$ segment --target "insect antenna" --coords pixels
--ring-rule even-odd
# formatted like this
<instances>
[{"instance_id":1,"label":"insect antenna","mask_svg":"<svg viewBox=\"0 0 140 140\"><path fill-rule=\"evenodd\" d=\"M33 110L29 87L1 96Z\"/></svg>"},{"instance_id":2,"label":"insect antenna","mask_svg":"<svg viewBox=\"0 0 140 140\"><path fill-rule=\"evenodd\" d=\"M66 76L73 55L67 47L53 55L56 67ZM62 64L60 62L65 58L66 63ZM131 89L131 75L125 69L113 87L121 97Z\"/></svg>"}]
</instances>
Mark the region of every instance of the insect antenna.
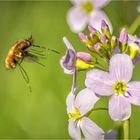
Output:
<instances>
[{"instance_id":1,"label":"insect antenna","mask_svg":"<svg viewBox=\"0 0 140 140\"><path fill-rule=\"evenodd\" d=\"M29 88L29 91L32 92L32 89L29 83L30 83L29 77L28 76L25 70L21 65L22 64L18 63L19 67L19 69L22 75L24 80L25 80L26 84L28 84Z\"/></svg>"}]
</instances>

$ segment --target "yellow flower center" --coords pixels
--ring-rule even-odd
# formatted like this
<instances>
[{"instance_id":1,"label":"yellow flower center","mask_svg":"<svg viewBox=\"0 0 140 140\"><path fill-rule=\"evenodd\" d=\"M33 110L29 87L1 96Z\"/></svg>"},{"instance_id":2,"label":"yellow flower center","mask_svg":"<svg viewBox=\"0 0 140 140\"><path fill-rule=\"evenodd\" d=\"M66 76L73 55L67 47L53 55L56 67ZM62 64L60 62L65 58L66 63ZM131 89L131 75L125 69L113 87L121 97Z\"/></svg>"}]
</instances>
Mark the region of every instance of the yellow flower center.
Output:
<instances>
[{"instance_id":1,"label":"yellow flower center","mask_svg":"<svg viewBox=\"0 0 140 140\"><path fill-rule=\"evenodd\" d=\"M88 1L84 3L83 2L82 7L83 11L87 14L91 13L92 12L94 8L92 2Z\"/></svg>"},{"instance_id":2,"label":"yellow flower center","mask_svg":"<svg viewBox=\"0 0 140 140\"><path fill-rule=\"evenodd\" d=\"M69 119L80 119L81 115L81 114L77 108L75 108L73 112L68 114Z\"/></svg>"},{"instance_id":3,"label":"yellow flower center","mask_svg":"<svg viewBox=\"0 0 140 140\"><path fill-rule=\"evenodd\" d=\"M123 81L119 81L115 83L113 89L115 94L117 95L121 95L125 94L126 90L127 92L127 87L126 83L123 82Z\"/></svg>"}]
</instances>

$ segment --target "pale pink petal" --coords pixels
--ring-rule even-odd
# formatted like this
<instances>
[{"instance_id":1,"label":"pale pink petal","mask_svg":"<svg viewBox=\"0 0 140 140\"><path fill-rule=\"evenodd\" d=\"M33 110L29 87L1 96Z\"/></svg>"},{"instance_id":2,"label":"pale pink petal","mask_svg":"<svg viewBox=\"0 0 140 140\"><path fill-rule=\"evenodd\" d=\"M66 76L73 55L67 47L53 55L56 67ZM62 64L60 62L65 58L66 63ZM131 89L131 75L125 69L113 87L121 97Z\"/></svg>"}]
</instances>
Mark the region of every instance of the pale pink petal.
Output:
<instances>
[{"instance_id":1,"label":"pale pink petal","mask_svg":"<svg viewBox=\"0 0 140 140\"><path fill-rule=\"evenodd\" d=\"M82 117L84 115L92 109L94 105L100 98L96 96L94 92L87 88L86 88L82 90L81 90L76 97L75 102L75 107L78 108L79 112L80 111Z\"/></svg>"},{"instance_id":2,"label":"pale pink petal","mask_svg":"<svg viewBox=\"0 0 140 140\"><path fill-rule=\"evenodd\" d=\"M73 120L69 120L69 123L68 128L69 134L72 138L74 140L81 140L81 134L80 129L77 124L77 121Z\"/></svg>"},{"instance_id":3,"label":"pale pink petal","mask_svg":"<svg viewBox=\"0 0 140 140\"><path fill-rule=\"evenodd\" d=\"M82 132L85 138L85 140L104 140L104 131L96 124L91 120L89 118L85 117L83 117L80 125L81 127Z\"/></svg>"},{"instance_id":4,"label":"pale pink petal","mask_svg":"<svg viewBox=\"0 0 140 140\"><path fill-rule=\"evenodd\" d=\"M140 39L135 36L133 36L129 34L128 35L128 44L135 43L139 45L140 45Z\"/></svg>"},{"instance_id":5,"label":"pale pink petal","mask_svg":"<svg viewBox=\"0 0 140 140\"><path fill-rule=\"evenodd\" d=\"M70 49L71 50L74 52L75 52L75 50L72 45L66 37L63 37L63 40L68 50Z\"/></svg>"},{"instance_id":6,"label":"pale pink petal","mask_svg":"<svg viewBox=\"0 0 140 140\"><path fill-rule=\"evenodd\" d=\"M75 5L79 4L79 0L70 0L73 5Z\"/></svg>"},{"instance_id":7,"label":"pale pink petal","mask_svg":"<svg viewBox=\"0 0 140 140\"><path fill-rule=\"evenodd\" d=\"M134 81L135 82L130 82L127 84L128 90L130 96L128 98L131 103L136 105L140 105L140 82Z\"/></svg>"},{"instance_id":8,"label":"pale pink petal","mask_svg":"<svg viewBox=\"0 0 140 140\"><path fill-rule=\"evenodd\" d=\"M69 67L69 69L67 65L67 68L65 64L64 66L64 60L65 62L66 58L65 56L61 58L60 63L60 64L64 71L64 73L69 74L73 74L75 69L75 67Z\"/></svg>"},{"instance_id":9,"label":"pale pink petal","mask_svg":"<svg viewBox=\"0 0 140 140\"><path fill-rule=\"evenodd\" d=\"M71 92L70 92L67 97L66 99L67 111L69 113L73 112L75 107L74 108L75 95L76 94L74 94Z\"/></svg>"},{"instance_id":10,"label":"pale pink petal","mask_svg":"<svg viewBox=\"0 0 140 140\"><path fill-rule=\"evenodd\" d=\"M83 12L82 11L80 6L75 6L77 7L72 7L68 12L67 17L67 21L70 28L73 32L79 32L83 30L86 26L88 22L88 17L89 19L88 15L87 15Z\"/></svg>"},{"instance_id":11,"label":"pale pink petal","mask_svg":"<svg viewBox=\"0 0 140 140\"><path fill-rule=\"evenodd\" d=\"M114 81L122 81L127 82L131 80L133 70L133 66L131 58L126 54L117 54L113 56L110 61L109 70L111 75L114 79Z\"/></svg>"},{"instance_id":12,"label":"pale pink petal","mask_svg":"<svg viewBox=\"0 0 140 140\"><path fill-rule=\"evenodd\" d=\"M60 61L60 64L63 69L64 69L64 73L69 74L73 74L75 70L75 65L76 57L76 53L73 47L66 37L64 37L63 40L67 48L67 50L65 56L62 57Z\"/></svg>"},{"instance_id":13,"label":"pale pink petal","mask_svg":"<svg viewBox=\"0 0 140 140\"><path fill-rule=\"evenodd\" d=\"M89 53L83 52L77 52L76 57L86 62L87 62L87 63L92 61L92 57Z\"/></svg>"},{"instance_id":14,"label":"pale pink petal","mask_svg":"<svg viewBox=\"0 0 140 140\"><path fill-rule=\"evenodd\" d=\"M91 0L94 4L94 8L96 9L100 8L99 9L104 7L111 1L109 0Z\"/></svg>"},{"instance_id":15,"label":"pale pink petal","mask_svg":"<svg viewBox=\"0 0 140 140\"><path fill-rule=\"evenodd\" d=\"M112 29L113 31L112 26L106 14L102 11L98 10L95 10L90 14L89 25L93 27L101 32L101 21L104 20L108 25L111 33L112 33Z\"/></svg>"},{"instance_id":16,"label":"pale pink petal","mask_svg":"<svg viewBox=\"0 0 140 140\"><path fill-rule=\"evenodd\" d=\"M69 0L75 5L80 5L81 7L82 3L84 3L88 1L86 0Z\"/></svg>"},{"instance_id":17,"label":"pale pink petal","mask_svg":"<svg viewBox=\"0 0 140 140\"><path fill-rule=\"evenodd\" d=\"M109 96L113 94L114 94L113 89L113 84L114 84L111 79L111 78L108 73L100 70L94 69L95 70L91 70L87 72L85 83L86 87L90 89L97 94L103 96Z\"/></svg>"},{"instance_id":18,"label":"pale pink petal","mask_svg":"<svg viewBox=\"0 0 140 140\"><path fill-rule=\"evenodd\" d=\"M140 0L137 7L137 10L140 14Z\"/></svg>"},{"instance_id":19,"label":"pale pink petal","mask_svg":"<svg viewBox=\"0 0 140 140\"><path fill-rule=\"evenodd\" d=\"M109 113L111 117L114 121L122 121L128 119L131 115L131 105L128 99L122 95L118 95L117 97L117 95L113 95L109 101Z\"/></svg>"},{"instance_id":20,"label":"pale pink petal","mask_svg":"<svg viewBox=\"0 0 140 140\"><path fill-rule=\"evenodd\" d=\"M109 131L105 133L105 140L116 140L117 136L117 131L112 129L110 130Z\"/></svg>"}]
</instances>

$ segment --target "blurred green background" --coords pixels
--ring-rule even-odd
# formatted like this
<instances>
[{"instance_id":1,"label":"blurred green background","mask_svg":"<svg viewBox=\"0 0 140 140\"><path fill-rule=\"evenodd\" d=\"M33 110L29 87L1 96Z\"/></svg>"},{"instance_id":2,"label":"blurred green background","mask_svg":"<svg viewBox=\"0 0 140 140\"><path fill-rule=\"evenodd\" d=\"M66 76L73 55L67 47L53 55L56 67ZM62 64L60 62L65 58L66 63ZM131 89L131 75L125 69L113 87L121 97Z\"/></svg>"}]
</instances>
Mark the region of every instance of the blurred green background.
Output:
<instances>
[{"instance_id":1,"label":"blurred green background","mask_svg":"<svg viewBox=\"0 0 140 140\"><path fill-rule=\"evenodd\" d=\"M77 34L71 32L66 22L66 16L67 12L72 5L69 1L19 1L0 2L0 79L0 138L17 139L29 138L60 139L70 139L67 130L68 119L66 111L65 99L71 88L72 76L64 74L62 69L59 64L59 60L65 52L66 48L62 40L63 36L67 36L72 43L76 50L86 50L85 46L80 41ZM19 39L23 39L27 38L32 34L35 44L60 51L60 55L50 52L48 54L46 59L42 59L41 63L46 64L45 68L35 63L23 62L22 65L28 74L33 93L30 93L28 87L23 78L18 68L14 70L6 70L4 63L6 55L13 44ZM126 26L130 26L138 15L137 11L138 1L111 1L104 9L107 15L108 15L113 26L114 34L118 35L121 27ZM131 138L140 138L140 107L135 106L132 107L131 128ZM106 131L112 128L114 125L107 112L101 111L100 112L96 112L91 116L97 124L101 126ZM81 90L84 86L85 72L81 72L78 77L78 84ZM140 80L140 67L139 65L135 68L133 79ZM96 105L102 107L106 107L107 103L106 98L104 98ZM140 28L138 28L135 33L140 38Z\"/></svg>"}]
</instances>

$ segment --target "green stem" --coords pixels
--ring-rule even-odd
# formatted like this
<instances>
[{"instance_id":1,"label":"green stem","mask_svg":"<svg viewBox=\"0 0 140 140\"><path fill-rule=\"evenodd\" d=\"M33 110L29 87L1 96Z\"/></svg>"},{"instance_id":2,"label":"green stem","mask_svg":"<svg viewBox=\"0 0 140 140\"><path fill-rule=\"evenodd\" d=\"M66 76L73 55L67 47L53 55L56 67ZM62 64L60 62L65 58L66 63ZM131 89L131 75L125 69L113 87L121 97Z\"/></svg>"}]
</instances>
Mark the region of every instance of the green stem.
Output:
<instances>
[{"instance_id":1,"label":"green stem","mask_svg":"<svg viewBox=\"0 0 140 140\"><path fill-rule=\"evenodd\" d=\"M129 28L128 31L130 34L134 34L137 29L140 25L140 16L139 14Z\"/></svg>"},{"instance_id":2,"label":"green stem","mask_svg":"<svg viewBox=\"0 0 140 140\"><path fill-rule=\"evenodd\" d=\"M97 111L108 111L108 108L101 107L99 108L95 108L91 110L91 111L86 114L86 116L89 116L92 112Z\"/></svg>"},{"instance_id":3,"label":"green stem","mask_svg":"<svg viewBox=\"0 0 140 140\"><path fill-rule=\"evenodd\" d=\"M104 111L102 110L107 111L108 111L108 108L101 107L99 108L95 108L91 111Z\"/></svg>"},{"instance_id":4,"label":"green stem","mask_svg":"<svg viewBox=\"0 0 140 140\"><path fill-rule=\"evenodd\" d=\"M129 140L130 138L130 120L128 119L129 120L125 120L123 123L123 135L124 133L123 137L124 135L124 140Z\"/></svg>"}]
</instances>

